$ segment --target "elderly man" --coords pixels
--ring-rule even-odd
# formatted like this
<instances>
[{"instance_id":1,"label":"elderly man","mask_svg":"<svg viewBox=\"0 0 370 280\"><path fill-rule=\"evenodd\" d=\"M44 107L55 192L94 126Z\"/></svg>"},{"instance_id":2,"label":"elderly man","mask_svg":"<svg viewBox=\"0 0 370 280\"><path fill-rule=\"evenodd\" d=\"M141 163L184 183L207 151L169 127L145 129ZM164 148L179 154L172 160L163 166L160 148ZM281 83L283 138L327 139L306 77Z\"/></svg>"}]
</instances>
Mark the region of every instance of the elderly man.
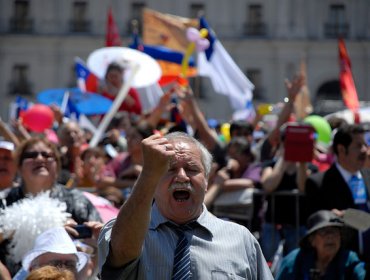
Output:
<instances>
[{"instance_id":1,"label":"elderly man","mask_svg":"<svg viewBox=\"0 0 370 280\"><path fill-rule=\"evenodd\" d=\"M273 279L257 241L245 227L218 219L208 212L203 202L207 186L207 178L210 171L212 158L208 151L198 141L184 133L175 132L164 137L153 135L143 140L142 145L144 163L142 171L134 187L131 195L121 209L117 219L108 222L101 232L99 239L99 261L102 279L211 279L219 277L227 277L231 279Z\"/></svg>"}]
</instances>

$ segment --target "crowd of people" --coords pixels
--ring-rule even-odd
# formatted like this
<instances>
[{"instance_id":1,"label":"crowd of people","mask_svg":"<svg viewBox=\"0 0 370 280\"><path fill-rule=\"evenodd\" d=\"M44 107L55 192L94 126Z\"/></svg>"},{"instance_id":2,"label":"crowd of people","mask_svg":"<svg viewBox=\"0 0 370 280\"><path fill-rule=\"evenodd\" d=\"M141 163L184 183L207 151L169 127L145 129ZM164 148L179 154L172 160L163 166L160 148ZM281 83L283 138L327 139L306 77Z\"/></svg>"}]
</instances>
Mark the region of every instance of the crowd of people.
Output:
<instances>
[{"instance_id":1,"label":"crowd of people","mask_svg":"<svg viewBox=\"0 0 370 280\"><path fill-rule=\"evenodd\" d=\"M88 146L92 134L73 120L64 118L58 107L52 106L56 121L54 127L56 137L52 138L48 134L25 131L20 121L15 121L12 127L0 120L0 209L0 279L92 279L220 279L322 279L366 279L370 261L370 230L360 231L347 225L343 219L347 209L352 208L370 213L370 149L364 137L369 128L364 124L349 124L340 119L327 120L332 130L330 147L323 148L316 140L312 147L312 161L287 161L285 141L287 125L300 126L301 122L295 118L294 102L304 83L304 76L298 76L286 83L287 101L283 104L273 127L267 127L258 111L254 120L230 121L229 140L220 131L221 123L211 124L203 114L190 88L175 86L163 95L153 111L142 115L140 101L134 90L130 93L96 147ZM51 199L62 202L68 217L49 227L32 215L41 215L32 208L52 214L51 208L31 206L26 216L12 217L18 220L35 219L33 231L4 225L1 218L12 207L21 207L27 201L46 192ZM252 221L239 220L227 215L217 217L213 214L216 202L222 194L242 191L253 189L253 208ZM112 64L106 76L108 96L113 99L122 85L122 69ZM15 247L20 247L13 239L23 237L29 241L29 246L20 259L14 257ZM175 109L178 118L170 119ZM229 209L234 211L238 204Z\"/></svg>"}]
</instances>

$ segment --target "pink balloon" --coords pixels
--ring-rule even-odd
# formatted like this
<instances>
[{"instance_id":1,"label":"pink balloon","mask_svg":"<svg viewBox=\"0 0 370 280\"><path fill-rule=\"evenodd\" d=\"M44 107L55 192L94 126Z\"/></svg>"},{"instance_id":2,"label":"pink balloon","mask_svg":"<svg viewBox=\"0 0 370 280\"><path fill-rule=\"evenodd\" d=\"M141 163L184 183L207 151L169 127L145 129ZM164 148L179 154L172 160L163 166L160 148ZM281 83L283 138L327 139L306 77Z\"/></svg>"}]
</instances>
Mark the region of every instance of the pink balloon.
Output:
<instances>
[{"instance_id":1,"label":"pink balloon","mask_svg":"<svg viewBox=\"0 0 370 280\"><path fill-rule=\"evenodd\" d=\"M188 40L192 42L196 42L200 37L200 33L199 32L196 28L190 27L189 27L186 32L187 38Z\"/></svg>"},{"instance_id":2,"label":"pink balloon","mask_svg":"<svg viewBox=\"0 0 370 280\"><path fill-rule=\"evenodd\" d=\"M202 38L196 41L196 48L198 52L200 52L206 50L209 46L210 44L208 40L204 38Z\"/></svg>"},{"instance_id":3,"label":"pink balloon","mask_svg":"<svg viewBox=\"0 0 370 280\"><path fill-rule=\"evenodd\" d=\"M28 129L34 132L42 133L43 132L47 129L51 128L53 124L54 120L54 114L52 110L47 106L42 104L35 104L21 115L23 125Z\"/></svg>"}]
</instances>

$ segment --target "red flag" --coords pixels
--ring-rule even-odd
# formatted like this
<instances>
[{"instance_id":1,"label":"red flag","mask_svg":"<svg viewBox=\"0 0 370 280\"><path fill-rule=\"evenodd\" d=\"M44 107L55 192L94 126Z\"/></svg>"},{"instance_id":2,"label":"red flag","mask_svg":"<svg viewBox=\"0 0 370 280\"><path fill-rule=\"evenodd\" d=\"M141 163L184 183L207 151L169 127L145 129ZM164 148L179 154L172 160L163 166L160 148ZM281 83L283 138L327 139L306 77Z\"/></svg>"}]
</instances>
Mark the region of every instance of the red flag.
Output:
<instances>
[{"instance_id":1,"label":"red flag","mask_svg":"<svg viewBox=\"0 0 370 280\"><path fill-rule=\"evenodd\" d=\"M343 99L344 103L349 109L353 111L355 118L355 122L358 117L359 102L357 93L352 74L351 68L351 64L350 59L345 46L344 40L341 38L339 38L338 46L339 52L340 74L340 85Z\"/></svg>"},{"instance_id":2,"label":"red flag","mask_svg":"<svg viewBox=\"0 0 370 280\"><path fill-rule=\"evenodd\" d=\"M118 28L113 17L112 10L113 9L109 8L108 15L107 25L106 38L106 45L107 47L116 46L122 46L122 43L120 37Z\"/></svg>"}]
</instances>

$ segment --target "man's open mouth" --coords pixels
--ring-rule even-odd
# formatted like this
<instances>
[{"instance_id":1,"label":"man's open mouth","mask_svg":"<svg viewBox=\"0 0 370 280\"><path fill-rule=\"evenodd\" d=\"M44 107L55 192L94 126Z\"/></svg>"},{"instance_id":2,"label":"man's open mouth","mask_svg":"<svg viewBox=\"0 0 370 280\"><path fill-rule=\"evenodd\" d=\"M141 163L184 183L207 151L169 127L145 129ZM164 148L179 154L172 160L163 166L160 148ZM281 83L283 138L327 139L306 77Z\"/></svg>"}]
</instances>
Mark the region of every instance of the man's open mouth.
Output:
<instances>
[{"instance_id":1,"label":"man's open mouth","mask_svg":"<svg viewBox=\"0 0 370 280\"><path fill-rule=\"evenodd\" d=\"M173 192L173 196L176 201L181 202L188 200L190 197L190 192L187 190L176 190Z\"/></svg>"}]
</instances>

